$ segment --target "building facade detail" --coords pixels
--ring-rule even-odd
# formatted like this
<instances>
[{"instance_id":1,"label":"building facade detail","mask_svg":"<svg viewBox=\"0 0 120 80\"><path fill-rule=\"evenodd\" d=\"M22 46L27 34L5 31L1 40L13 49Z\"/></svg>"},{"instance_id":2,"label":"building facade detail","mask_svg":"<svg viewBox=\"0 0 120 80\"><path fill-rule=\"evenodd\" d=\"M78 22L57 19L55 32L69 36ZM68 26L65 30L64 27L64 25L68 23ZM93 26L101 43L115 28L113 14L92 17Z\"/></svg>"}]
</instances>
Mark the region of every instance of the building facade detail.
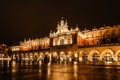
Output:
<instances>
[{"instance_id":1,"label":"building facade detail","mask_svg":"<svg viewBox=\"0 0 120 80\"><path fill-rule=\"evenodd\" d=\"M73 38L75 34L76 36L79 30L78 28L77 28L73 30L74 29L69 30L68 28L67 21L61 20L59 24L58 22L57 31L58 32L50 32L50 38L54 39L53 40L52 45L55 46L65 45L69 45L74 43L74 39Z\"/></svg>"}]
</instances>

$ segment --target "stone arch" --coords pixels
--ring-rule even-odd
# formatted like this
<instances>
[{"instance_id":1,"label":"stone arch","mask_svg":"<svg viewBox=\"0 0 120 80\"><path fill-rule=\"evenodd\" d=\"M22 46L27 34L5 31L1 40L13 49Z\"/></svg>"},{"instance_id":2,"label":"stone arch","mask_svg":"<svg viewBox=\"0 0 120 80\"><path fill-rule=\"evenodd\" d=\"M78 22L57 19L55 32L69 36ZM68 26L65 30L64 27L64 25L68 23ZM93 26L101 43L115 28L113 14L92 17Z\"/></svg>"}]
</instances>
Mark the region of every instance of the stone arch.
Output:
<instances>
[{"instance_id":1,"label":"stone arch","mask_svg":"<svg viewBox=\"0 0 120 80\"><path fill-rule=\"evenodd\" d=\"M19 57L19 54L16 54L16 57Z\"/></svg>"},{"instance_id":2,"label":"stone arch","mask_svg":"<svg viewBox=\"0 0 120 80\"><path fill-rule=\"evenodd\" d=\"M52 54L51 52L51 56L54 58L58 57L58 53L57 52L53 52Z\"/></svg>"},{"instance_id":3,"label":"stone arch","mask_svg":"<svg viewBox=\"0 0 120 80\"><path fill-rule=\"evenodd\" d=\"M60 51L59 55L62 56L66 55L65 54L65 51Z\"/></svg>"},{"instance_id":4,"label":"stone arch","mask_svg":"<svg viewBox=\"0 0 120 80\"><path fill-rule=\"evenodd\" d=\"M16 60L19 60L20 58L19 54L17 52L16 56Z\"/></svg>"},{"instance_id":5,"label":"stone arch","mask_svg":"<svg viewBox=\"0 0 120 80\"><path fill-rule=\"evenodd\" d=\"M118 50L115 54L115 59L113 60L117 61L120 61L120 50Z\"/></svg>"},{"instance_id":6,"label":"stone arch","mask_svg":"<svg viewBox=\"0 0 120 80\"><path fill-rule=\"evenodd\" d=\"M58 53L57 52L53 52L52 55L53 57L57 57Z\"/></svg>"},{"instance_id":7,"label":"stone arch","mask_svg":"<svg viewBox=\"0 0 120 80\"><path fill-rule=\"evenodd\" d=\"M47 50L44 54L44 61L47 62L50 60L51 60L51 55Z\"/></svg>"},{"instance_id":8,"label":"stone arch","mask_svg":"<svg viewBox=\"0 0 120 80\"><path fill-rule=\"evenodd\" d=\"M60 60L60 57L57 52L52 52L51 55L51 59L52 61L56 61Z\"/></svg>"},{"instance_id":9,"label":"stone arch","mask_svg":"<svg viewBox=\"0 0 120 80\"><path fill-rule=\"evenodd\" d=\"M66 56L65 51L61 51L59 54L61 62L62 61L67 59L67 54Z\"/></svg>"},{"instance_id":10,"label":"stone arch","mask_svg":"<svg viewBox=\"0 0 120 80\"><path fill-rule=\"evenodd\" d=\"M24 60L25 57L23 53L19 56L21 56L21 60Z\"/></svg>"},{"instance_id":11,"label":"stone arch","mask_svg":"<svg viewBox=\"0 0 120 80\"><path fill-rule=\"evenodd\" d=\"M43 53L45 54L45 55L50 57L50 53L48 52Z\"/></svg>"},{"instance_id":12,"label":"stone arch","mask_svg":"<svg viewBox=\"0 0 120 80\"><path fill-rule=\"evenodd\" d=\"M47 50L44 54L44 58L47 58L51 59L51 55Z\"/></svg>"},{"instance_id":13,"label":"stone arch","mask_svg":"<svg viewBox=\"0 0 120 80\"><path fill-rule=\"evenodd\" d=\"M99 60L100 54L100 52L99 51L94 49L95 50L90 51L90 53L88 55L88 60L93 61L95 58L95 60ZM94 56L94 57L93 58L93 56Z\"/></svg>"},{"instance_id":14,"label":"stone arch","mask_svg":"<svg viewBox=\"0 0 120 80\"><path fill-rule=\"evenodd\" d=\"M38 53L33 53L35 54L33 55L38 57Z\"/></svg>"},{"instance_id":15,"label":"stone arch","mask_svg":"<svg viewBox=\"0 0 120 80\"><path fill-rule=\"evenodd\" d=\"M101 62L102 61L110 61L114 60L114 54L113 50L109 49L105 49L101 54L100 57ZM106 57L106 58L105 59L105 57ZM111 60L109 60L109 59L110 59Z\"/></svg>"},{"instance_id":16,"label":"stone arch","mask_svg":"<svg viewBox=\"0 0 120 80\"><path fill-rule=\"evenodd\" d=\"M33 53L29 53L29 59L32 60L33 60Z\"/></svg>"},{"instance_id":17,"label":"stone arch","mask_svg":"<svg viewBox=\"0 0 120 80\"><path fill-rule=\"evenodd\" d=\"M16 54L13 54L12 57L13 60L17 59L16 58ZM4 54L2 54L2 57L4 57Z\"/></svg>"},{"instance_id":18,"label":"stone arch","mask_svg":"<svg viewBox=\"0 0 120 80\"><path fill-rule=\"evenodd\" d=\"M37 61L38 59L38 53L36 51L33 55L34 60Z\"/></svg>"},{"instance_id":19,"label":"stone arch","mask_svg":"<svg viewBox=\"0 0 120 80\"><path fill-rule=\"evenodd\" d=\"M66 54L70 57L73 57L74 55L75 54L71 51L70 51Z\"/></svg>"},{"instance_id":20,"label":"stone arch","mask_svg":"<svg viewBox=\"0 0 120 80\"><path fill-rule=\"evenodd\" d=\"M79 61L87 61L88 59L88 52L84 50L81 50L79 53Z\"/></svg>"},{"instance_id":21,"label":"stone arch","mask_svg":"<svg viewBox=\"0 0 120 80\"><path fill-rule=\"evenodd\" d=\"M44 55L41 51L39 54L38 52L38 61L43 61L44 57Z\"/></svg>"},{"instance_id":22,"label":"stone arch","mask_svg":"<svg viewBox=\"0 0 120 80\"><path fill-rule=\"evenodd\" d=\"M38 55L40 57L44 57L44 55L41 51Z\"/></svg>"},{"instance_id":23,"label":"stone arch","mask_svg":"<svg viewBox=\"0 0 120 80\"><path fill-rule=\"evenodd\" d=\"M28 53L25 53L24 58L25 60L29 60L29 57Z\"/></svg>"}]
</instances>

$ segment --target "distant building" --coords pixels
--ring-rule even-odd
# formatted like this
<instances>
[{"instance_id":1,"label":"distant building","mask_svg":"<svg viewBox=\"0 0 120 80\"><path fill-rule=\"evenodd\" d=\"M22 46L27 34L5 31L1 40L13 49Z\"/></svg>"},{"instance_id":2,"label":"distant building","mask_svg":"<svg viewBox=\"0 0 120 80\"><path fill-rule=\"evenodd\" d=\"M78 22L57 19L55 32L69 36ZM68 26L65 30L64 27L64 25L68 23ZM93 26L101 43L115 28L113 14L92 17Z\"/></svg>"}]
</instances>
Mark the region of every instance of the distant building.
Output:
<instances>
[{"instance_id":1,"label":"distant building","mask_svg":"<svg viewBox=\"0 0 120 80\"><path fill-rule=\"evenodd\" d=\"M0 60L6 60L8 57L7 50L8 52L7 48L7 45L3 44L0 44Z\"/></svg>"},{"instance_id":2,"label":"distant building","mask_svg":"<svg viewBox=\"0 0 120 80\"><path fill-rule=\"evenodd\" d=\"M20 46L19 45L17 46L10 46L9 49L11 51L20 51Z\"/></svg>"}]
</instances>

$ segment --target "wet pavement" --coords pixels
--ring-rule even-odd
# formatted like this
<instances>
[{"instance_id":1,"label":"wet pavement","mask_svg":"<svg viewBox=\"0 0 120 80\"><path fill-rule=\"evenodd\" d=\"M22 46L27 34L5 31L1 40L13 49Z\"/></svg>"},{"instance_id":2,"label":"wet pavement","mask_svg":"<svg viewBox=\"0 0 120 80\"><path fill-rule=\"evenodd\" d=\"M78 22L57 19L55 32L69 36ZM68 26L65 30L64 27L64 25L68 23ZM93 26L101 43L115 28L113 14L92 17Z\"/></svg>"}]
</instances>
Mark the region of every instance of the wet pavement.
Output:
<instances>
[{"instance_id":1,"label":"wet pavement","mask_svg":"<svg viewBox=\"0 0 120 80\"><path fill-rule=\"evenodd\" d=\"M48 62L50 63L45 63L41 62L37 63L29 62L24 62L20 63L13 61L7 62L9 61L0 61L0 80L120 80L120 67L118 66L99 66L83 64L84 63L71 62L67 63L69 62L52 63Z\"/></svg>"}]
</instances>

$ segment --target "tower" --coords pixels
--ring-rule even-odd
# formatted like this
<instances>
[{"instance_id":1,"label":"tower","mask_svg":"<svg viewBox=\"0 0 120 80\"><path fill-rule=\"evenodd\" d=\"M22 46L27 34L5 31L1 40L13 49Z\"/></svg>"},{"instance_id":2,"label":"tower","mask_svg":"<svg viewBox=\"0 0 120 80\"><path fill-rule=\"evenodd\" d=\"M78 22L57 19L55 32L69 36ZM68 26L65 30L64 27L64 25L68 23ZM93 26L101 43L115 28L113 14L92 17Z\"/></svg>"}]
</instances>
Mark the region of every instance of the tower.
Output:
<instances>
[{"instance_id":1,"label":"tower","mask_svg":"<svg viewBox=\"0 0 120 80\"><path fill-rule=\"evenodd\" d=\"M62 19L64 18L62 17L60 21L59 23L58 21L57 29L57 33L63 33L68 31L67 19L66 21Z\"/></svg>"}]
</instances>

